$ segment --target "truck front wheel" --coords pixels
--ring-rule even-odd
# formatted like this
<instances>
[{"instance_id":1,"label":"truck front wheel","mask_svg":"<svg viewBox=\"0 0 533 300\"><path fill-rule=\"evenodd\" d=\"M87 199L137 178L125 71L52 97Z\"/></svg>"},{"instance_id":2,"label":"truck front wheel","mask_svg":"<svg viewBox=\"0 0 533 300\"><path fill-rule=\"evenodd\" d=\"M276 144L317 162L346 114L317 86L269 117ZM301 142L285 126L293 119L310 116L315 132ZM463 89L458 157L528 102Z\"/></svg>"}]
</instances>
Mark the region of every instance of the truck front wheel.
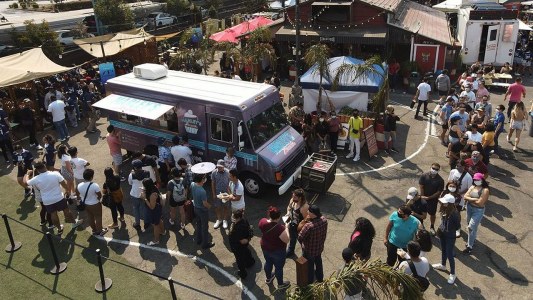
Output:
<instances>
[{"instance_id":1,"label":"truck front wheel","mask_svg":"<svg viewBox=\"0 0 533 300\"><path fill-rule=\"evenodd\" d=\"M243 183L246 194L247 194L253 197L259 196L265 192L265 184L257 175L250 173L245 173L242 177L242 183Z\"/></svg>"}]
</instances>

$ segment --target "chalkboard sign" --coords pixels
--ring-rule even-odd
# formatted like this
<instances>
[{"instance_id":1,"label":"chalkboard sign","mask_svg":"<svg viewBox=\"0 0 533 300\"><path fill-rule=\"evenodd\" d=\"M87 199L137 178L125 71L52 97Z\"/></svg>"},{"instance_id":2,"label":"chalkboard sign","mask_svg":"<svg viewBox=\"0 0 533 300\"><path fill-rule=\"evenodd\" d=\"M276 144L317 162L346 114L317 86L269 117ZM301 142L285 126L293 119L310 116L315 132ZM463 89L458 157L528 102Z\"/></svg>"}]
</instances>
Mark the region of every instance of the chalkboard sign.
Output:
<instances>
[{"instance_id":1,"label":"chalkboard sign","mask_svg":"<svg viewBox=\"0 0 533 300\"><path fill-rule=\"evenodd\" d=\"M378 152L378 148L373 125L371 125L363 130L364 136L365 136L366 144L368 151L369 157L371 157L375 156Z\"/></svg>"}]
</instances>

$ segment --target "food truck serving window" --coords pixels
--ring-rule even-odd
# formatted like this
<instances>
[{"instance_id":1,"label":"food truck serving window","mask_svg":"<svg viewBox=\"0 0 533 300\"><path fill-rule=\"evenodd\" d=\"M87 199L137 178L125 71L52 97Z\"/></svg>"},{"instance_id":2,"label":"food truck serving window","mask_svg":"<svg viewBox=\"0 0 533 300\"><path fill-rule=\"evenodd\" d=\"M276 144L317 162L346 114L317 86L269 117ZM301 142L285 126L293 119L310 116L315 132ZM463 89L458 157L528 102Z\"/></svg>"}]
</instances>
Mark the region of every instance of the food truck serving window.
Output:
<instances>
[{"instance_id":1,"label":"food truck serving window","mask_svg":"<svg viewBox=\"0 0 533 300\"><path fill-rule=\"evenodd\" d=\"M210 122L211 126L211 137L212 139L228 143L233 143L233 125L231 120L223 119L219 117L212 117Z\"/></svg>"},{"instance_id":2,"label":"food truck serving window","mask_svg":"<svg viewBox=\"0 0 533 300\"><path fill-rule=\"evenodd\" d=\"M289 125L286 113L281 102L279 102L246 122L251 138L253 144L255 149L259 148L262 145L278 133L284 128Z\"/></svg>"}]
</instances>

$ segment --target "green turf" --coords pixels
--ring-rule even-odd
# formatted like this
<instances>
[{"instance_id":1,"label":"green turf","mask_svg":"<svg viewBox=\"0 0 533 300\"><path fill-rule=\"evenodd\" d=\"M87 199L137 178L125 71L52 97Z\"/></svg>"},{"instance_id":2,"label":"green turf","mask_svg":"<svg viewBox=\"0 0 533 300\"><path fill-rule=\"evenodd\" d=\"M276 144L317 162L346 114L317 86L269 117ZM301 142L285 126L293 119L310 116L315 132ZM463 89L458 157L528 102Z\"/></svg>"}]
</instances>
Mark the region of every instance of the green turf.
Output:
<instances>
[{"instance_id":1,"label":"green turf","mask_svg":"<svg viewBox=\"0 0 533 300\"><path fill-rule=\"evenodd\" d=\"M146 299L167 299L171 298L169 290L150 275L135 271L110 261L104 261L104 268L105 276L113 279L113 286L104 295L96 292L94 288L95 284L99 279L99 275L96 256L89 250L70 244L65 241L54 240L56 251L61 261L69 263L65 272L57 276L51 275L48 270L54 265L48 242L43 234L34 231L12 221L10 223L15 240L22 242L22 248L11 254L4 251L9 242L4 222L0 219L0 299L118 299L131 298L136 296ZM22 188L15 182L7 176L0 176L0 212L39 230L39 209L35 208L35 202L31 201L22 202ZM86 230L74 230L69 232L71 225L65 225L64 238L93 249L100 248L103 255L127 264L126 260L112 250L102 241L93 237Z\"/></svg>"}]
</instances>

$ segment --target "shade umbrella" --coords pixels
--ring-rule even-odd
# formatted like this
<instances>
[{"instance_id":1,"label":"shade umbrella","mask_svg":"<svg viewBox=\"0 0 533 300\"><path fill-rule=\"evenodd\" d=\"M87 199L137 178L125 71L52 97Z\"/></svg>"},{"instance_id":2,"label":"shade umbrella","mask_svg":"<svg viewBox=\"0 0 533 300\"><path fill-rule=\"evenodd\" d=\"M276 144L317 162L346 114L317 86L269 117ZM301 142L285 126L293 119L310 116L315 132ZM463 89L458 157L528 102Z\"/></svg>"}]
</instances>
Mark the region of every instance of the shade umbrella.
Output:
<instances>
[{"instance_id":1,"label":"shade umbrella","mask_svg":"<svg viewBox=\"0 0 533 300\"><path fill-rule=\"evenodd\" d=\"M234 30L230 29L226 29L226 30L215 33L210 36L210 39L215 41L218 42L227 42L236 43L239 41L235 38L239 35L237 34L236 34Z\"/></svg>"},{"instance_id":2,"label":"shade umbrella","mask_svg":"<svg viewBox=\"0 0 533 300\"><path fill-rule=\"evenodd\" d=\"M216 165L214 163L208 162L203 162L195 164L191 167L191 171L196 174L206 174L210 173L216 169Z\"/></svg>"},{"instance_id":3,"label":"shade umbrella","mask_svg":"<svg viewBox=\"0 0 533 300\"><path fill-rule=\"evenodd\" d=\"M247 22L250 24L250 27L253 27L254 30L260 27L266 26L269 25L274 22L270 19L261 16L258 17L253 19Z\"/></svg>"}]
</instances>

